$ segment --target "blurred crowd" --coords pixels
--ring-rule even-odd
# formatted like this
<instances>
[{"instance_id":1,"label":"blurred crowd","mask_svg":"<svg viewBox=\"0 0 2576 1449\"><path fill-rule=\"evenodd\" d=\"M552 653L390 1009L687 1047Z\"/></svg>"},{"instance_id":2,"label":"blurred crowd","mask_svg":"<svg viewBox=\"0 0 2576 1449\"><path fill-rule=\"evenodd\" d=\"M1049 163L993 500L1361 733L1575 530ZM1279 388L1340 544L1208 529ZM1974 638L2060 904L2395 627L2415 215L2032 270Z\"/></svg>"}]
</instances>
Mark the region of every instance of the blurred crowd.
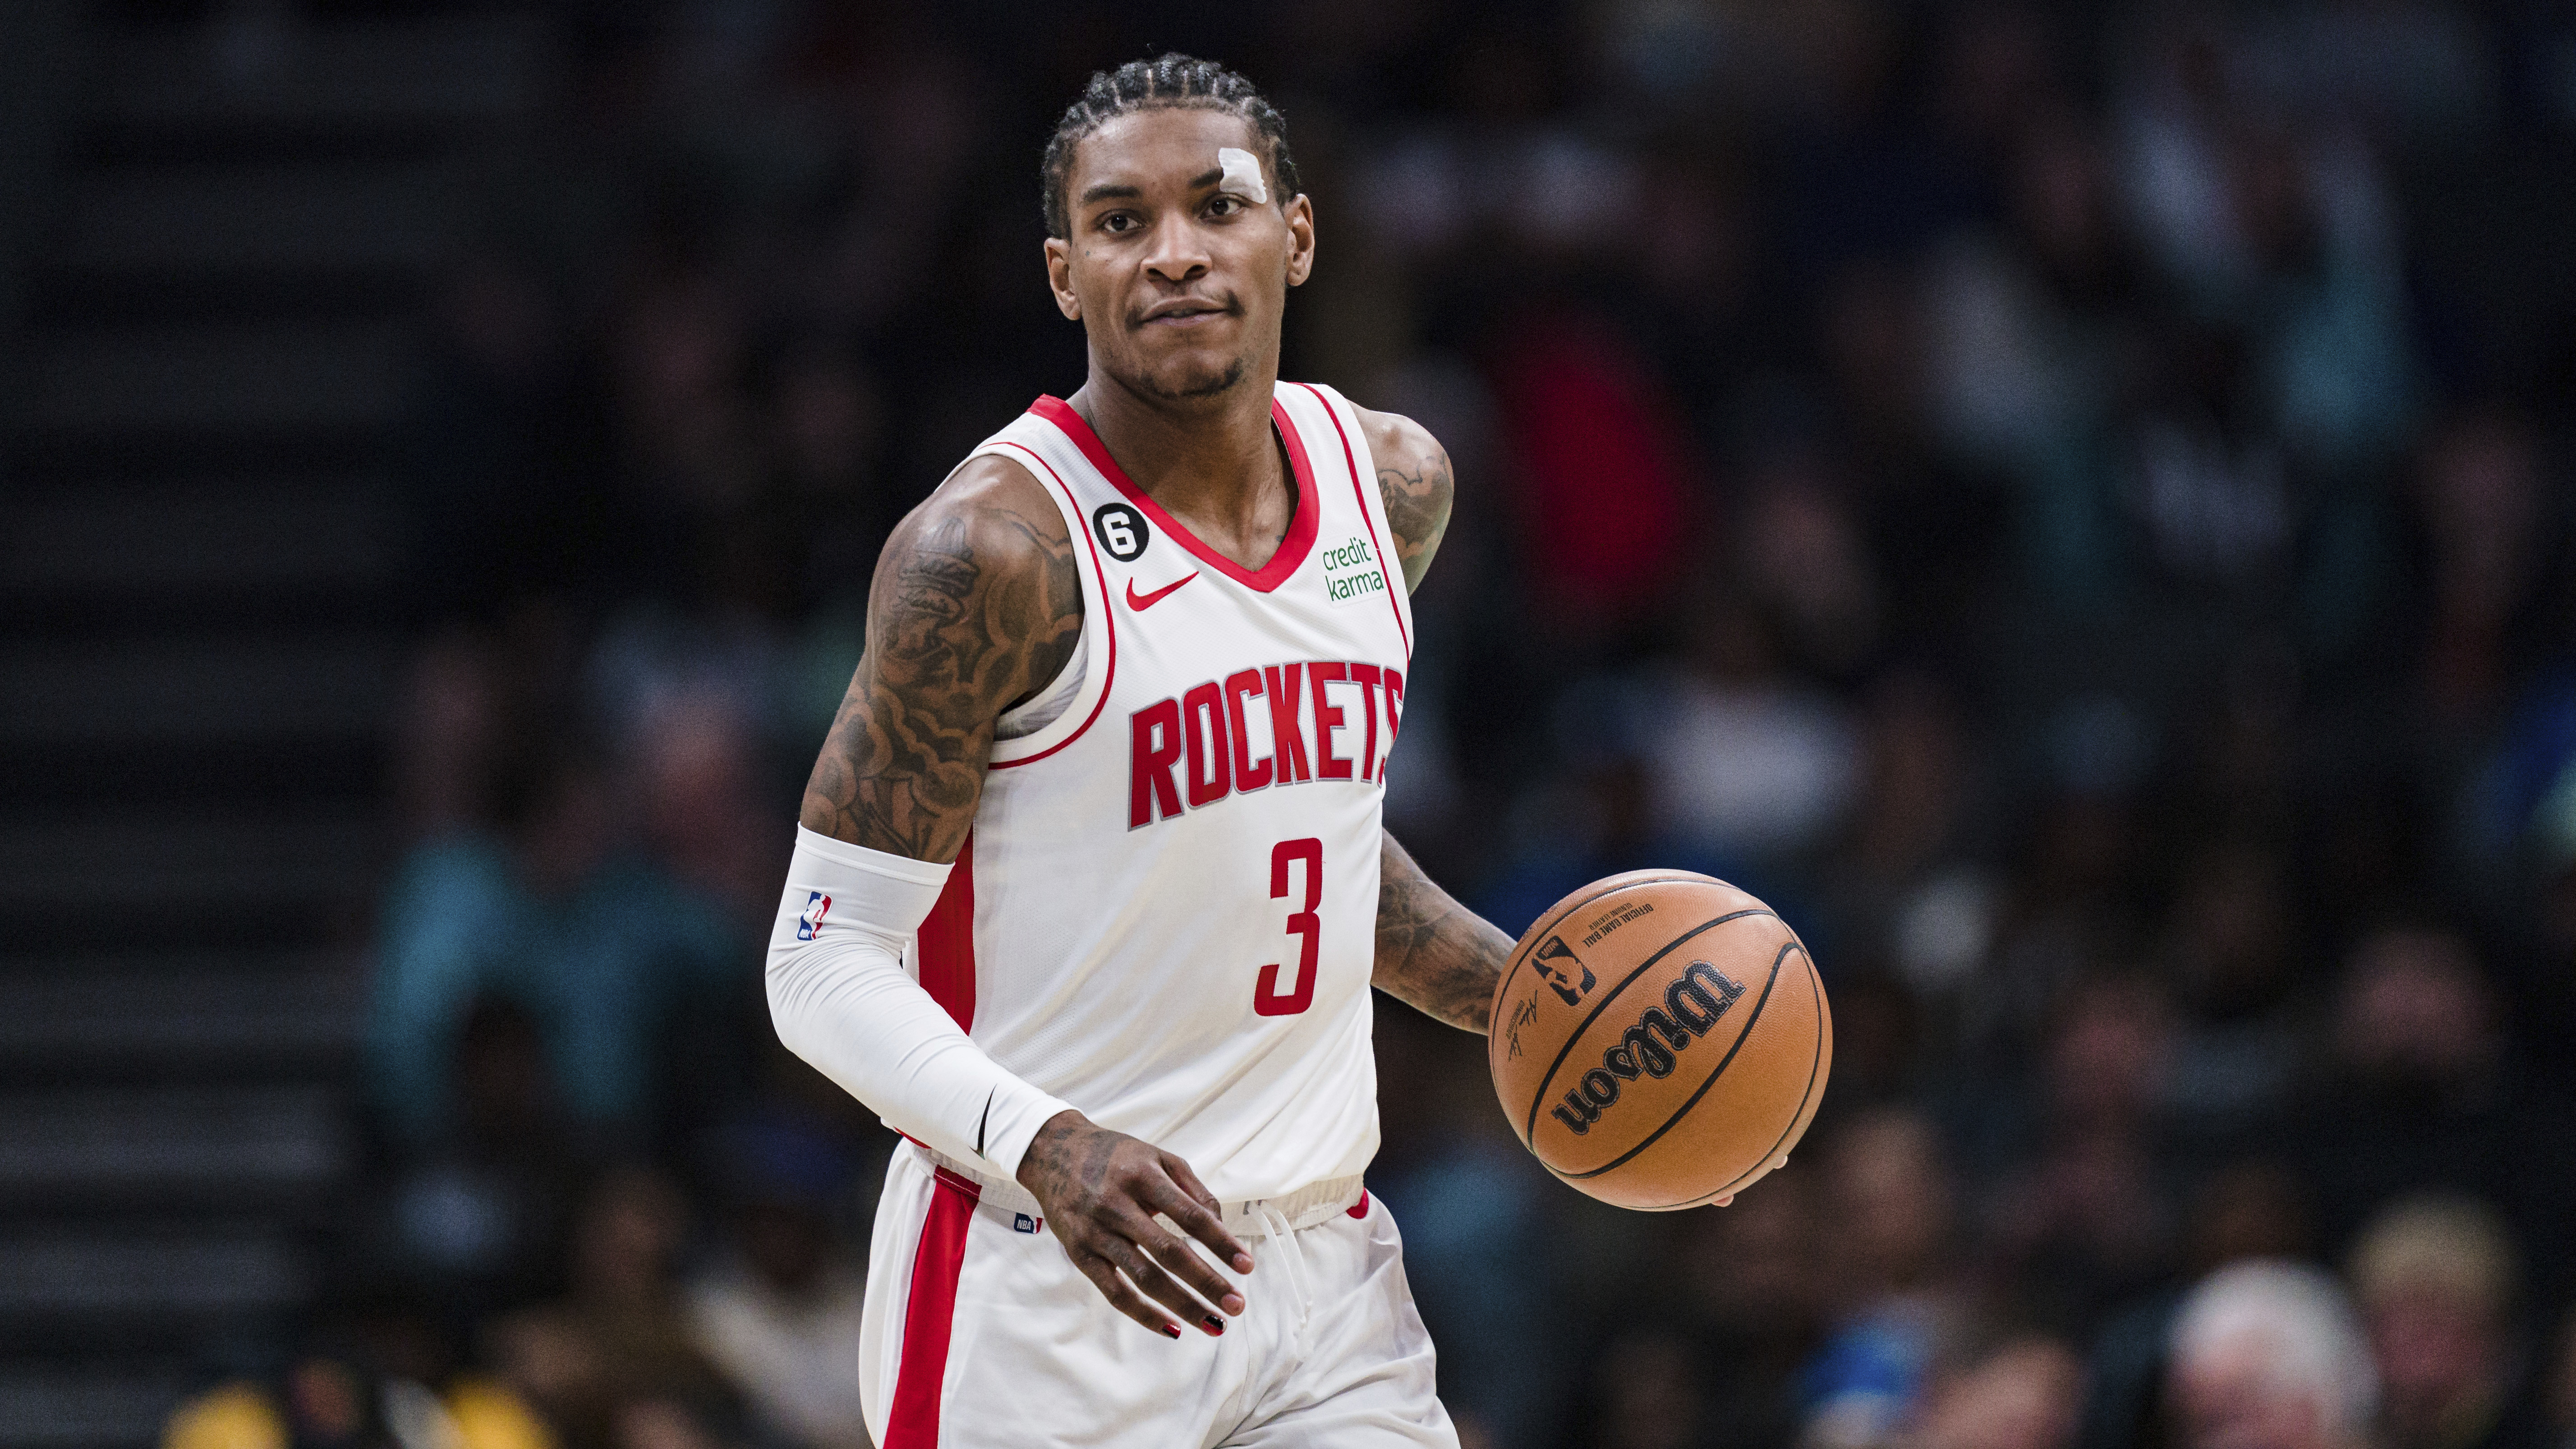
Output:
<instances>
[{"instance_id":1,"label":"blurred crowd","mask_svg":"<svg viewBox=\"0 0 2576 1449\"><path fill-rule=\"evenodd\" d=\"M560 10L561 102L459 176L471 234L431 298L405 450L420 646L394 732L402 858L378 913L367 1073L375 1142L302 1349L190 1405L170 1445L257 1420L303 1444L812 1449L857 1447L856 1302L885 1131L769 1035L758 978L800 784L856 657L872 558L889 525L1033 396L1080 386L1084 351L1041 286L1038 150L1087 72L1177 44L1243 69L1279 103L1318 210L1318 275L1292 302L1286 369L1428 424L1457 460L1458 516L1429 582L1387 818L1429 871L1510 933L1594 876L1654 863L1719 873L1777 905L1822 963L1839 1033L1830 1095L1797 1160L1729 1208L1653 1217L1604 1209L1545 1177L1495 1109L1478 1042L1379 1002L1384 1149L1370 1187L1398 1216L1452 1412L1487 1449L2561 1449L2576 1442L2576 784L2576 267L2576 11L2555 0L2285 0L2256 4L1337 0L1270 8L674 0Z\"/></svg>"}]
</instances>

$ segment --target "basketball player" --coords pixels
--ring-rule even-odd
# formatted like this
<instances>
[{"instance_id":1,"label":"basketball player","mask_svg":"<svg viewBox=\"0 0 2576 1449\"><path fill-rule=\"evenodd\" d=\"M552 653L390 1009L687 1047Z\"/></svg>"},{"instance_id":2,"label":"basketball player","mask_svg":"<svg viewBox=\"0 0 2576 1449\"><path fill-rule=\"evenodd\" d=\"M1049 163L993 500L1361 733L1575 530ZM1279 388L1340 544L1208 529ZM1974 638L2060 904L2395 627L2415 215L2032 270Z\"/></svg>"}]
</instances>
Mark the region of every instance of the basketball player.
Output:
<instances>
[{"instance_id":1,"label":"basketball player","mask_svg":"<svg viewBox=\"0 0 2576 1449\"><path fill-rule=\"evenodd\" d=\"M1408 597L1436 554L1452 501L1450 461L1419 425L1277 377L1284 301L1315 265L1316 231L1277 113L1241 76L1170 54L1094 77L1045 151L1046 275L1059 309L1087 332L1089 380L1067 400L1044 397L981 445L891 536L873 574L866 652L811 778L767 977L782 1040L903 1132L875 1224L860 1375L879 1445L1455 1445L1390 1218L1361 1183L1377 1144L1370 986L1477 1033L1511 942L1427 880L1381 825L1384 768L1402 727L1413 626Z\"/></svg>"}]
</instances>

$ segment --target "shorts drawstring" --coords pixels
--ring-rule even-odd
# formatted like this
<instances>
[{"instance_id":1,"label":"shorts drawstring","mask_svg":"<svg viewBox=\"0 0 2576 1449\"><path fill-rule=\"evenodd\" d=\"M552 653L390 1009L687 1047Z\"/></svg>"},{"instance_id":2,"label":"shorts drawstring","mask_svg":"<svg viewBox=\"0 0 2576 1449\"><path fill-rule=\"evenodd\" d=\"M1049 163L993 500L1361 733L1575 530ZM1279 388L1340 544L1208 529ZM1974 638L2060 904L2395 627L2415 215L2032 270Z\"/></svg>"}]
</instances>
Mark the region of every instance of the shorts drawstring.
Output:
<instances>
[{"instance_id":1,"label":"shorts drawstring","mask_svg":"<svg viewBox=\"0 0 2576 1449\"><path fill-rule=\"evenodd\" d=\"M1312 1274L1297 1236L1285 1215L1266 1201L1248 1205L1272 1241L1284 1244L1281 1262L1288 1266L1289 1287L1296 1295L1299 1312L1298 1331L1302 1337L1311 1318L1312 1300Z\"/></svg>"}]
</instances>

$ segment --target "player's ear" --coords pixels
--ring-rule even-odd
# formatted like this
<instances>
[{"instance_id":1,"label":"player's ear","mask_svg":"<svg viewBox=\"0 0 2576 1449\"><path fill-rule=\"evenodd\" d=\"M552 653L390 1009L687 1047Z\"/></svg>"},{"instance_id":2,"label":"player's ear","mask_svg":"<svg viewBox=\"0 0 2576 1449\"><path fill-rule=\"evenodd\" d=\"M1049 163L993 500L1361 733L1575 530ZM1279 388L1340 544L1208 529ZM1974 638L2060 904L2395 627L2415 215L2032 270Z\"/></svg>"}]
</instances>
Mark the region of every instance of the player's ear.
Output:
<instances>
[{"instance_id":1,"label":"player's ear","mask_svg":"<svg viewBox=\"0 0 2576 1449\"><path fill-rule=\"evenodd\" d=\"M1080 302L1070 282L1070 241L1050 237L1044 241L1044 253L1050 288L1061 313L1069 320L1081 321Z\"/></svg>"},{"instance_id":2,"label":"player's ear","mask_svg":"<svg viewBox=\"0 0 2576 1449\"><path fill-rule=\"evenodd\" d=\"M1290 199L1285 210L1292 240L1287 262L1287 281L1290 286L1302 285L1311 273L1314 263L1315 241L1313 211L1309 197L1302 193Z\"/></svg>"}]
</instances>

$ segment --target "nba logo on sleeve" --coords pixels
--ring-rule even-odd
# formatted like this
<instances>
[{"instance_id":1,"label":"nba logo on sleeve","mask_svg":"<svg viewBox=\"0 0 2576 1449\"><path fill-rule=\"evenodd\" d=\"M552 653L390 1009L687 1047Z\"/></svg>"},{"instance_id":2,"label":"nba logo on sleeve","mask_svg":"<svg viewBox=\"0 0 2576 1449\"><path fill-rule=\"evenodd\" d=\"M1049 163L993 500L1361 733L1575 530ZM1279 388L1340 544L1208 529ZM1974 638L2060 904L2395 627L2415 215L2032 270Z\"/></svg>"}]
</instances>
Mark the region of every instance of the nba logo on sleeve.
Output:
<instances>
[{"instance_id":1,"label":"nba logo on sleeve","mask_svg":"<svg viewBox=\"0 0 2576 1449\"><path fill-rule=\"evenodd\" d=\"M1014 1213L1013 1227L1015 1231L1024 1234L1035 1234L1042 1227L1042 1218L1025 1213Z\"/></svg>"},{"instance_id":2,"label":"nba logo on sleeve","mask_svg":"<svg viewBox=\"0 0 2576 1449\"><path fill-rule=\"evenodd\" d=\"M831 905L831 897L819 891L810 893L808 905L798 918L796 938L801 941L811 941L815 938Z\"/></svg>"}]
</instances>

